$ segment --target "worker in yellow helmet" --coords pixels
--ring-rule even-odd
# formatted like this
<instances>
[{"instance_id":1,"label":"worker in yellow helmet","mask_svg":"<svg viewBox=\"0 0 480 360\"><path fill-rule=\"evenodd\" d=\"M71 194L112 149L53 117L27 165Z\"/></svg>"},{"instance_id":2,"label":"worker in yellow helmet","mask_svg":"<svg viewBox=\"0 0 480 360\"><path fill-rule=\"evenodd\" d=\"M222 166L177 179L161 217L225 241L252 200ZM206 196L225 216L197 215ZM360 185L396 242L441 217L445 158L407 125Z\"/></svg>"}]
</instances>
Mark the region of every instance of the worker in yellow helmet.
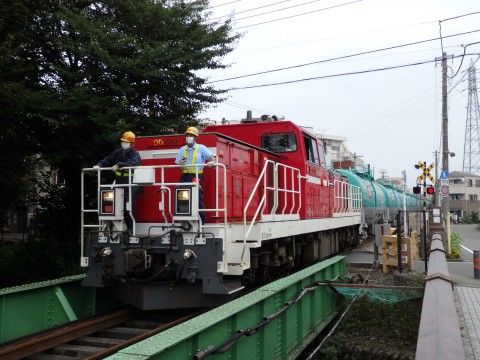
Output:
<instances>
[{"instance_id":1,"label":"worker in yellow helmet","mask_svg":"<svg viewBox=\"0 0 480 360\"><path fill-rule=\"evenodd\" d=\"M135 142L135 136L133 132L127 130L120 139L121 143L121 147L115 150L110 154L98 162L99 163L92 168L97 169L109 167L114 171L116 176L115 183L118 184L127 184L131 183L129 178L133 178L134 170L122 169L125 167L130 167L139 166L141 163L141 158L139 152L134 148ZM132 226L132 221L126 210L124 213L124 218L128 229L130 230ZM131 187L132 199L132 208L133 214L135 208L133 204L138 188L135 186ZM129 191L128 187L125 187L124 205L128 202L129 196Z\"/></svg>"},{"instance_id":2,"label":"worker in yellow helmet","mask_svg":"<svg viewBox=\"0 0 480 360\"><path fill-rule=\"evenodd\" d=\"M179 182L192 182L196 179L198 171L199 187L199 209L204 209L203 194L203 169L204 165L211 167L215 165L215 160L211 151L204 145L195 143L199 133L197 127L190 127L186 130L185 135L186 145L181 147L178 152L174 163L182 166L182 174ZM204 212L200 212L200 218L204 224L205 216Z\"/></svg>"},{"instance_id":3,"label":"worker in yellow helmet","mask_svg":"<svg viewBox=\"0 0 480 360\"><path fill-rule=\"evenodd\" d=\"M134 149L135 139L134 132L128 131L121 136L121 148L117 149L100 161L98 163L94 168L107 167L112 167L112 169L116 175L116 184L125 184L129 182L128 178L129 174L128 170L122 170L123 167L139 166L141 162L141 158L138 151ZM133 175L132 171L129 175Z\"/></svg>"}]
</instances>

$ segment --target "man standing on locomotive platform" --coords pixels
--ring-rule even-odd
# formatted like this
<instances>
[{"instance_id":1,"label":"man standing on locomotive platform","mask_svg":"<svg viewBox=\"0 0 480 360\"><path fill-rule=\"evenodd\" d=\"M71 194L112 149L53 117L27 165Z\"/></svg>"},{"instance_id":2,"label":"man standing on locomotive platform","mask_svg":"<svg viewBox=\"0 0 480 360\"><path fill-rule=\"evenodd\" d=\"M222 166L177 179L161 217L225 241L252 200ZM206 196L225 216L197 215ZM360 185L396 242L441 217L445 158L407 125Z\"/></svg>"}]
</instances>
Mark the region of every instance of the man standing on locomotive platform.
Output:
<instances>
[{"instance_id":1,"label":"man standing on locomotive platform","mask_svg":"<svg viewBox=\"0 0 480 360\"><path fill-rule=\"evenodd\" d=\"M138 166L141 164L141 158L139 152L134 149L135 141L135 136L133 132L127 130L121 138L121 148L116 149L110 154L98 162L98 164L92 167L97 170L101 167L112 167L112 169L115 173L115 184L130 184L129 177L133 178L134 170L121 169L125 167ZM124 218L128 231L132 234L132 220L126 210L125 206L129 199L129 192L128 187L124 187ZM132 197L131 207L133 215L135 216L135 210L134 203L137 193L138 187L132 185L131 189Z\"/></svg>"},{"instance_id":2,"label":"man standing on locomotive platform","mask_svg":"<svg viewBox=\"0 0 480 360\"><path fill-rule=\"evenodd\" d=\"M190 127L185 131L186 139L186 145L181 147L178 152L174 163L182 166L182 174L179 182L194 182L196 178L198 170L199 192L199 209L204 209L203 194L203 166L188 166L190 165L197 164L201 165L208 161L206 165L210 167L214 166L215 160L211 151L204 145L196 143L196 139L198 136L198 129L194 127ZM205 221L205 213L200 211L200 216L203 224Z\"/></svg>"}]
</instances>

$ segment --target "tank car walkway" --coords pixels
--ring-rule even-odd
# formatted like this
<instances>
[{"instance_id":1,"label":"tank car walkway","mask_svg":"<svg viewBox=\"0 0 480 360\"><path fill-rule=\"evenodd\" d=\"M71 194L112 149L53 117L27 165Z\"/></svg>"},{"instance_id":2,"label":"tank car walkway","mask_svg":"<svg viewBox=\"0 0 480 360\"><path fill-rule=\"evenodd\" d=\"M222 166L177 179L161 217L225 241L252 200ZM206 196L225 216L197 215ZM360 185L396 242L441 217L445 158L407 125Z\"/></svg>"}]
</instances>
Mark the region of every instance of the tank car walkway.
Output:
<instances>
[{"instance_id":1,"label":"tank car walkway","mask_svg":"<svg viewBox=\"0 0 480 360\"><path fill-rule=\"evenodd\" d=\"M454 286L455 296L455 302L457 309L459 323L466 356L466 359L480 360L480 288L461 286Z\"/></svg>"}]
</instances>

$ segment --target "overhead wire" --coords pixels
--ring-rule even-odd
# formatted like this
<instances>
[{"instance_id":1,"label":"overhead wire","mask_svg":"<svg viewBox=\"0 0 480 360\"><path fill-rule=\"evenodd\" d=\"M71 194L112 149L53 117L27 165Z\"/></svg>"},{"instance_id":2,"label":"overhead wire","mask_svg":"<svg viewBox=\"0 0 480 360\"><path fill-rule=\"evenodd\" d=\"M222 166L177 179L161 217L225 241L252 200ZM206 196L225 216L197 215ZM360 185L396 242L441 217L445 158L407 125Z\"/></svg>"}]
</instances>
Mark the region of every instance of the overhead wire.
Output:
<instances>
[{"instance_id":1,"label":"overhead wire","mask_svg":"<svg viewBox=\"0 0 480 360\"><path fill-rule=\"evenodd\" d=\"M358 75L389 70L398 69L408 67L423 65L438 61L435 59L433 60L428 60L411 63L397 65L371 69L341 73L326 75L305 78L278 82L265 84L255 85L240 87L234 87L226 90L230 91L250 89L257 88L290 84L308 81L339 77L345 76ZM463 56L480 55L479 53L473 53L471 54L460 55ZM453 56L454 59L460 56Z\"/></svg>"},{"instance_id":2,"label":"overhead wire","mask_svg":"<svg viewBox=\"0 0 480 360\"><path fill-rule=\"evenodd\" d=\"M479 12L473 12L460 15L444 19L443 20L439 20L439 37L441 46L442 54L442 58L444 55L444 50L443 41L444 37L442 35L442 23L447 21L454 20L465 17L473 15L480 14L480 10ZM455 77L458 73L459 69L460 70L462 63L461 63L456 73L453 77ZM462 61L463 63L463 59L462 57Z\"/></svg>"},{"instance_id":3,"label":"overhead wire","mask_svg":"<svg viewBox=\"0 0 480 360\"><path fill-rule=\"evenodd\" d=\"M447 92L447 96L448 95L463 81L467 73L466 71L462 72L464 73L462 77L458 80L457 81L454 85L451 86ZM472 65L475 65L478 61L480 59L480 55L476 60L472 62Z\"/></svg>"},{"instance_id":4,"label":"overhead wire","mask_svg":"<svg viewBox=\"0 0 480 360\"><path fill-rule=\"evenodd\" d=\"M209 9L212 9L220 7L231 4L242 1L240 0L235 0L233 1L232 1L225 3L209 7Z\"/></svg>"},{"instance_id":5,"label":"overhead wire","mask_svg":"<svg viewBox=\"0 0 480 360\"><path fill-rule=\"evenodd\" d=\"M285 44L273 46L268 46L270 47L263 46L259 48L250 50L246 50L237 52L237 54L248 53L262 51L266 51L279 48L290 47L300 45L316 43L318 42L332 40L341 39L346 37L361 36L369 34L373 34L406 28L417 26L426 25L433 23L431 22L425 22L423 23L409 24L407 25L399 26L377 30L368 31L362 32L355 32L354 34L350 34L338 36L333 36L331 37L312 40Z\"/></svg>"},{"instance_id":6,"label":"overhead wire","mask_svg":"<svg viewBox=\"0 0 480 360\"><path fill-rule=\"evenodd\" d=\"M284 0L278 2L265 5L254 8L249 9L236 12L234 13L237 15L243 13L249 12L273 6L283 3L293 1L291 0ZM212 21L221 19L221 18L229 16L230 15L224 15L211 19ZM322 0L317 0L320 1Z\"/></svg>"},{"instance_id":7,"label":"overhead wire","mask_svg":"<svg viewBox=\"0 0 480 360\"><path fill-rule=\"evenodd\" d=\"M419 106L413 106L412 108L413 110L409 112L402 112L403 116L399 115L395 117L398 118L398 121L390 121L391 126L401 126L404 124L418 119L431 112L428 109L422 108ZM294 66L284 67L286 68L275 69L238 76L217 80L211 81L211 83L215 82L224 81L246 77L251 77L278 71L286 70L290 68L295 68L300 66L295 65ZM472 51L468 55L467 52L468 48L463 47L463 54L452 57L452 59L457 59L459 56L461 59L461 63L457 70L452 72L450 75L452 78L457 76L463 65L464 60L465 56L469 56L476 55L475 64L480 58L480 56ZM440 39L442 43L442 53L446 48L444 45L443 40L454 36L458 36L475 33L480 30L474 30L476 31L457 34L451 35L443 37L440 31L440 37L430 40L437 41ZM442 20L443 23L450 20L457 19L463 17L480 13L480 12L474 12ZM373 131L369 131L370 136L374 136L373 132L383 132L386 130L380 130L377 126ZM448 91L453 91L463 79L464 77L463 75L461 79ZM418 63L408 64L402 66L402 67L407 66L422 65ZM421 62L425 64L431 62L438 61L438 58L428 62ZM294 82L310 80L308 79L300 79ZM389 124L385 124L381 126L384 129ZM384 69L375 69L375 71L380 71ZM338 74L335 76L342 76L345 74ZM280 83L274 84L271 86L282 84ZM231 90L242 89L240 88L235 88ZM263 84L263 86L267 86L270 84ZM399 68L397 67L392 67L392 69ZM366 73L362 71L357 73ZM321 60L321 62L329 60ZM305 65L303 66L308 66L310 63ZM385 68L385 71L390 68ZM245 87L248 88L254 88L252 87ZM285 83L291 83L290 81ZM320 78L325 78L323 77L317 77ZM259 86L253 86L256 87L261 87ZM369 137L368 133L366 136ZM304 64L299 64L301 66ZM358 72L352 73L354 74Z\"/></svg>"},{"instance_id":8,"label":"overhead wire","mask_svg":"<svg viewBox=\"0 0 480 360\"><path fill-rule=\"evenodd\" d=\"M413 42L372 50L352 54L326 59L320 60L312 62L274 69L257 72L249 74L222 79L207 82L210 84L225 81L232 80L271 73L281 71L292 69L324 63L339 60L365 55L386 51L392 50L409 46L417 45L429 42L436 41L440 38L433 38L429 39ZM448 38L480 32L480 29L466 32L459 33L447 36L444 38Z\"/></svg>"},{"instance_id":9,"label":"overhead wire","mask_svg":"<svg viewBox=\"0 0 480 360\"><path fill-rule=\"evenodd\" d=\"M234 30L237 30L265 24L280 21L297 17L302 16L309 15L315 13L345 6L364 1L365 0L355 0L350 2L338 5L336 5L324 8L311 11L299 14L297 14L281 18L266 21L249 25L234 28Z\"/></svg>"},{"instance_id":10,"label":"overhead wire","mask_svg":"<svg viewBox=\"0 0 480 360\"><path fill-rule=\"evenodd\" d=\"M208 83L213 83L223 81L225 81L264 74L291 69L299 67L312 65L328 61L332 61L349 57L358 56L365 54L363 53L354 54L343 57L322 60L310 63L296 65L282 68L263 71L250 74L243 75L222 79L211 81ZM391 48L406 46L417 44L424 42L431 41L435 41L439 39L443 41L443 39L474 33L480 31L480 30L475 30L473 31L465 32L446 36L442 36L440 31L440 38L435 38L413 43L400 45L393 47L383 49L379 49L371 51L365 53L366 54L379 51L385 51ZM441 20L440 19L440 23L468 16L474 15L480 13L480 12L473 12L465 14ZM256 87L269 86L267 83L263 85L252 86L248 87L236 88L230 89L232 90L248 89ZM312 78L308 79L302 79L294 81L293 82L312 80L316 78ZM408 64L401 67L407 66L422 65L418 63ZM291 82L283 82L270 85L270 86L283 84L284 83L293 83ZM466 56L466 50L464 47L464 55L461 56L463 61L464 56ZM343 74L338 74L334 76L343 76ZM384 69L378 69L374 71L380 71ZM326 77L317 77L319 79ZM393 69L398 67L390 67ZM275 20L281 20L280 18ZM364 73L363 71L358 73ZM427 62L421 62L424 63L429 63ZM344 74L348 75L349 73Z\"/></svg>"},{"instance_id":11,"label":"overhead wire","mask_svg":"<svg viewBox=\"0 0 480 360\"><path fill-rule=\"evenodd\" d=\"M423 90L412 95L408 98L397 104L389 109L376 113L366 118L354 125L339 129L338 133L346 132L350 132L361 136L363 132L370 131L364 126L372 123L377 126L390 123L397 123L405 118L405 113L413 109L417 112L415 103L419 103L424 104L423 100L431 97L432 87L428 87ZM393 116L389 115L393 112ZM413 88L417 88L415 85Z\"/></svg>"},{"instance_id":12,"label":"overhead wire","mask_svg":"<svg viewBox=\"0 0 480 360\"><path fill-rule=\"evenodd\" d=\"M235 102L227 100L225 103L229 104L231 106L243 109L248 110L256 111L263 114L273 114L274 112L269 111L260 109L245 105Z\"/></svg>"},{"instance_id":13,"label":"overhead wire","mask_svg":"<svg viewBox=\"0 0 480 360\"><path fill-rule=\"evenodd\" d=\"M293 5L288 7L280 8L282 9L277 9L263 13L256 14L241 18L237 19L234 20L239 21L255 17L266 15L286 10L303 6L311 4L317 2L322 1L324 0L312 0L310 1L305 3Z\"/></svg>"}]
</instances>

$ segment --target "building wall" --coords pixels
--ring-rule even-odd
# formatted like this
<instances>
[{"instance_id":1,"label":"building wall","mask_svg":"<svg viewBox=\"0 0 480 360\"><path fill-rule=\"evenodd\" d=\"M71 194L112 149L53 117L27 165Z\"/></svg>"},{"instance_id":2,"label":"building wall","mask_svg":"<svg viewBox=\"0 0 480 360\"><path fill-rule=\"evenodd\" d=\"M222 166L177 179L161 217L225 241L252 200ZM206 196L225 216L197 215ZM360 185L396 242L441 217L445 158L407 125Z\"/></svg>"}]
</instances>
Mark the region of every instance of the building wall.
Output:
<instances>
[{"instance_id":1,"label":"building wall","mask_svg":"<svg viewBox=\"0 0 480 360\"><path fill-rule=\"evenodd\" d=\"M350 151L346 143L347 139L346 137L332 135L320 134L316 134L324 143L326 148L327 154L327 168L353 168L364 165L364 161L358 156Z\"/></svg>"},{"instance_id":2,"label":"building wall","mask_svg":"<svg viewBox=\"0 0 480 360\"><path fill-rule=\"evenodd\" d=\"M453 220L461 220L468 216L473 212L478 213L480 212L480 176L464 172L454 172L456 171L450 173L449 178L449 205Z\"/></svg>"}]
</instances>

